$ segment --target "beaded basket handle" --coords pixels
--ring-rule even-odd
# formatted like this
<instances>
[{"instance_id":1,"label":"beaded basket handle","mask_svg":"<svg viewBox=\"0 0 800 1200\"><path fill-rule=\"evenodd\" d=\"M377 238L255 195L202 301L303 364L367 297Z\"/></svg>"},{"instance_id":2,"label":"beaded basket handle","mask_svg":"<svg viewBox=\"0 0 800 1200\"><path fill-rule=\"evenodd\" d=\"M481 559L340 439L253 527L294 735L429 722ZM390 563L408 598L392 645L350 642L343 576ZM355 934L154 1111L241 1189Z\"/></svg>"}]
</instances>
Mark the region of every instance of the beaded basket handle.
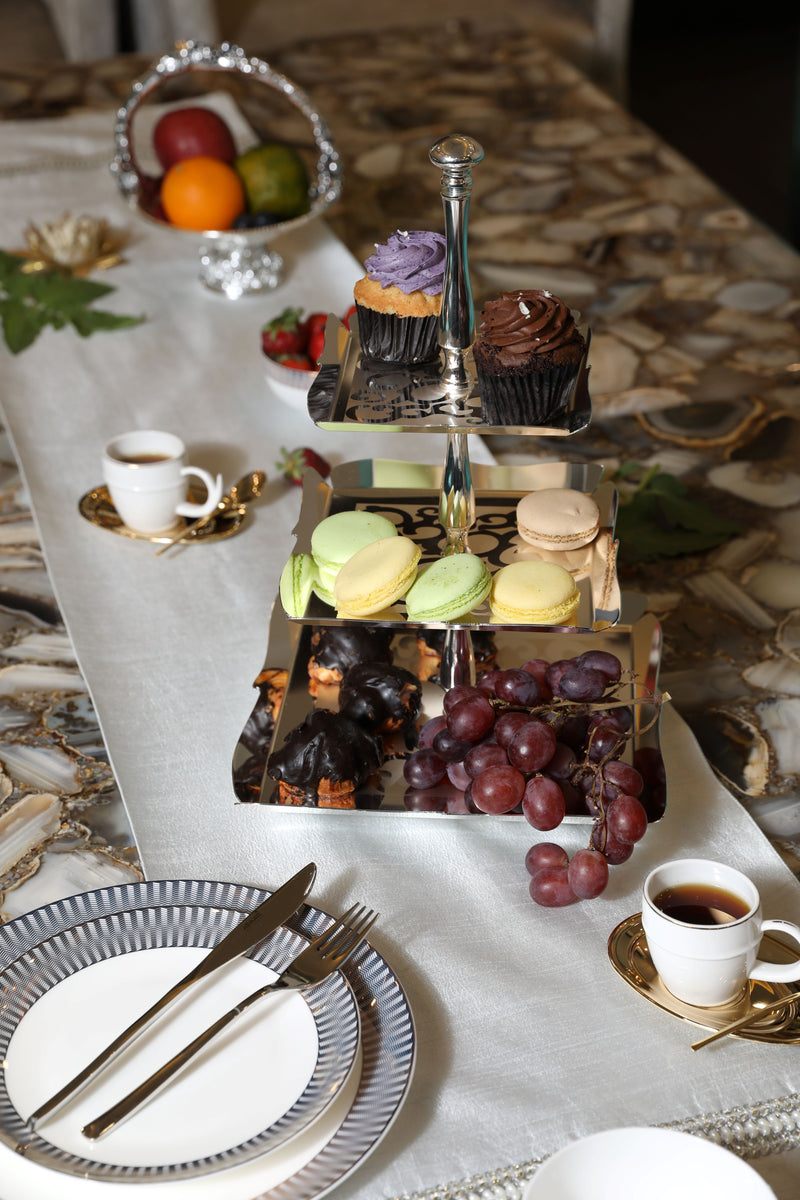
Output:
<instances>
[{"instance_id":1,"label":"beaded basket handle","mask_svg":"<svg viewBox=\"0 0 800 1200\"><path fill-rule=\"evenodd\" d=\"M290 220L293 225L316 216L340 198L342 187L341 162L328 125L306 92L291 80L257 57L250 57L238 46L226 42L218 47L187 41L178 43L173 51L166 53L148 73L134 83L129 97L117 111L114 131L116 152L110 167L122 195L133 205L140 205L146 177L139 167L133 150L132 123L138 107L156 92L167 80L198 71L236 72L276 91L303 114L309 122L317 149L316 178L310 186L310 212ZM280 232L290 221L271 226L269 234ZM263 239L265 229L257 231Z\"/></svg>"}]
</instances>

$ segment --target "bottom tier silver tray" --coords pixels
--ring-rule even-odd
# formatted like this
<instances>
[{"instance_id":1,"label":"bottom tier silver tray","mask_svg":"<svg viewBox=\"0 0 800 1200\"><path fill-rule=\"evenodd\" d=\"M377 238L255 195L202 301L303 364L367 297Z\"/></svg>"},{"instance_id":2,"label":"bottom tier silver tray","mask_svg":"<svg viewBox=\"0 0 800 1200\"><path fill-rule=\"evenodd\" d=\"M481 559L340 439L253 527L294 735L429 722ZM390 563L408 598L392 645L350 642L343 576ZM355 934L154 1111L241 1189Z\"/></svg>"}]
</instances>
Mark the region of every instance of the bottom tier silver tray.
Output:
<instances>
[{"instance_id":1,"label":"bottom tier silver tray","mask_svg":"<svg viewBox=\"0 0 800 1200\"><path fill-rule=\"evenodd\" d=\"M262 803L287 812L308 811L345 813L362 812L406 817L485 816L468 812L448 784L443 786L440 806L432 795L430 810L409 809L405 800L408 787L403 778L404 751L400 746L400 757L387 760L381 770L379 787L369 787L356 794L355 808L332 809L278 804L276 786L265 770L270 752L282 745L287 734L315 707L337 709L337 687L321 687L316 697L310 695L308 668L314 624L287 621L279 600L274 601L265 667L255 682L260 695L236 746L233 759L233 786L239 801ZM624 694L632 696L634 684L639 701L633 706L634 726L624 758L646 768L648 776L656 781L647 807L651 822L659 819L665 810L666 796L659 740L658 701L647 697L657 695L662 633L656 618L644 611L644 598L634 594L623 595L622 621L607 630L578 633L565 627L546 631L540 628L495 627L491 633L498 667L518 667L531 658L565 659L589 649L606 649L617 656L633 681ZM416 673L420 658L418 633L426 628L406 623L394 635L391 648L394 663ZM443 690L436 682L423 682L423 707L418 724L441 713ZM591 825L591 815L567 814L566 822ZM522 815L510 814L489 819L524 820Z\"/></svg>"}]
</instances>

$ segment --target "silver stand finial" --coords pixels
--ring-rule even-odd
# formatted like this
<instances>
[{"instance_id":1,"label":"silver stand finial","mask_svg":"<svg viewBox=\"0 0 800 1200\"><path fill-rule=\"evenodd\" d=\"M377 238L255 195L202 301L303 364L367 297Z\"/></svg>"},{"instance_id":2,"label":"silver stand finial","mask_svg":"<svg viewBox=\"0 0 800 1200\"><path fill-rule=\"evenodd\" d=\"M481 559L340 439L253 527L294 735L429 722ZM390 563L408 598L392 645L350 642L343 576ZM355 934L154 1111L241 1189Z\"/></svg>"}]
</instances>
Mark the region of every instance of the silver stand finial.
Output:
<instances>
[{"instance_id":1,"label":"silver stand finial","mask_svg":"<svg viewBox=\"0 0 800 1200\"><path fill-rule=\"evenodd\" d=\"M430 150L430 161L441 170L441 192L444 210L447 256L440 322L440 341L445 357L443 381L447 387L467 393L469 381L464 364L464 354L473 341L474 309L467 262L467 223L469 202L472 190L472 168L483 160L484 151L478 142L465 135L450 135L439 140Z\"/></svg>"},{"instance_id":2,"label":"silver stand finial","mask_svg":"<svg viewBox=\"0 0 800 1200\"><path fill-rule=\"evenodd\" d=\"M430 150L430 161L441 170L441 192L444 210L446 243L446 260L441 309L439 340L444 352L442 382L455 412L461 410L471 391L471 380L465 365L465 355L473 341L474 311L467 259L467 223L469 202L472 190L472 168L483 160L484 152L479 143L465 135L450 135L439 140ZM474 504L468 448L468 433L450 429L440 503L440 517L447 534L446 554L468 551L467 534L474 520Z\"/></svg>"}]
</instances>

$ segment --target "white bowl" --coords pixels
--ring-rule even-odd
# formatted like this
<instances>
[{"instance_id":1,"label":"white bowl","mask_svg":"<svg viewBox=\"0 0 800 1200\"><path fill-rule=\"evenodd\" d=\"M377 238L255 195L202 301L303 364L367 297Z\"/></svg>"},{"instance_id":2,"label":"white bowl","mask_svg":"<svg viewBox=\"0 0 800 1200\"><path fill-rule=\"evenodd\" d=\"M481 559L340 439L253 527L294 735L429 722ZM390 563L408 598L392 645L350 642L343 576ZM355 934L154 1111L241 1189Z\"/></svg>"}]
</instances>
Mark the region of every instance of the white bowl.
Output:
<instances>
[{"instance_id":1,"label":"white bowl","mask_svg":"<svg viewBox=\"0 0 800 1200\"><path fill-rule=\"evenodd\" d=\"M733 1153L700 1137L672 1130L652 1128L620 1128L598 1133L571 1143L545 1161L524 1189L522 1200L620 1200L624 1197L642 1196L649 1200L766 1200L776 1200L775 1194L756 1171Z\"/></svg>"},{"instance_id":2,"label":"white bowl","mask_svg":"<svg viewBox=\"0 0 800 1200\"><path fill-rule=\"evenodd\" d=\"M309 389L318 372L309 370L288 367L262 353L265 374L271 390L286 405L298 411L307 412L307 398Z\"/></svg>"}]
</instances>

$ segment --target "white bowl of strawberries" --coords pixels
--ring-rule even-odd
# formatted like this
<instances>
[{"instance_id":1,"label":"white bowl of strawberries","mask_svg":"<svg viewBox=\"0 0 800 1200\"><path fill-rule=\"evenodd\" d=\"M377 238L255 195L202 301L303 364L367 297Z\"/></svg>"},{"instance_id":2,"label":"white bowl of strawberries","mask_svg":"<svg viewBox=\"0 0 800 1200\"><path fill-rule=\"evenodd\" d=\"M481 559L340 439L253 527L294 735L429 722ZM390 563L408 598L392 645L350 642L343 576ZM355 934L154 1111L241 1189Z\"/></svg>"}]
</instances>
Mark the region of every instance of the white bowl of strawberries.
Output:
<instances>
[{"instance_id":1,"label":"white bowl of strawberries","mask_svg":"<svg viewBox=\"0 0 800 1200\"><path fill-rule=\"evenodd\" d=\"M266 376L270 384L283 385L276 390L283 401L292 407L304 409L309 388L317 373L325 339L325 329L329 314L321 311L310 312L306 317L302 308L289 306L261 327L261 346ZM340 319L347 328L355 305Z\"/></svg>"}]
</instances>

